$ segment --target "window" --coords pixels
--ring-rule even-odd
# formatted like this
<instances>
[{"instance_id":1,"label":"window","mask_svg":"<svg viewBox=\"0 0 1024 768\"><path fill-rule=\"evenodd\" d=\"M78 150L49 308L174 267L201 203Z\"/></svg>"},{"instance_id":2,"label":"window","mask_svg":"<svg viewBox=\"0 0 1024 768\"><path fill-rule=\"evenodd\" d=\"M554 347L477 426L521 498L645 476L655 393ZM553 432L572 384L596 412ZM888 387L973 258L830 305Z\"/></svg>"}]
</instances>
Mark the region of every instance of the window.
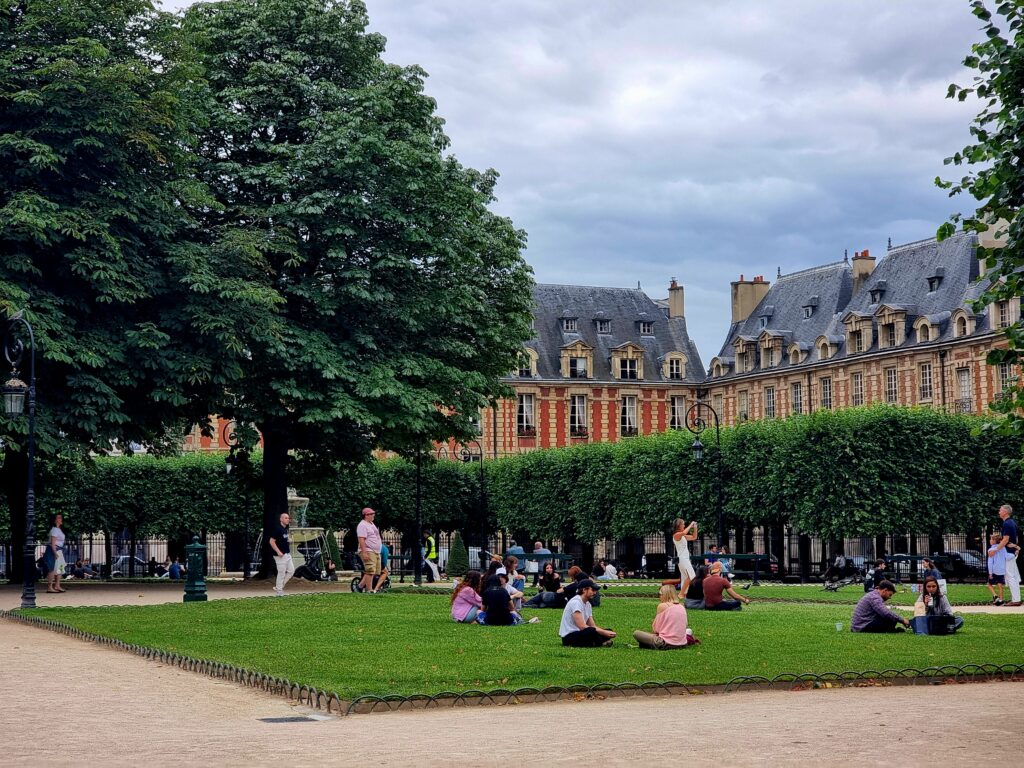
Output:
<instances>
[{"instance_id":1,"label":"window","mask_svg":"<svg viewBox=\"0 0 1024 768\"><path fill-rule=\"evenodd\" d=\"M718 394L713 396L713 407L716 412L720 414L722 413L723 397L721 394Z\"/></svg>"},{"instance_id":2,"label":"window","mask_svg":"<svg viewBox=\"0 0 1024 768\"><path fill-rule=\"evenodd\" d=\"M536 426L534 410L534 394L518 394L517 421L517 432L520 437L532 437L536 436Z\"/></svg>"},{"instance_id":3,"label":"window","mask_svg":"<svg viewBox=\"0 0 1024 768\"><path fill-rule=\"evenodd\" d=\"M793 383L791 386L791 400L792 412L795 414L802 414L802 387L801 383Z\"/></svg>"},{"instance_id":4,"label":"window","mask_svg":"<svg viewBox=\"0 0 1024 768\"><path fill-rule=\"evenodd\" d=\"M600 320L596 320L596 330L598 334L611 334L611 320Z\"/></svg>"},{"instance_id":5,"label":"window","mask_svg":"<svg viewBox=\"0 0 1024 768\"><path fill-rule=\"evenodd\" d=\"M825 377L819 380L820 400L820 407L824 409L832 409L832 382L831 377Z\"/></svg>"},{"instance_id":6,"label":"window","mask_svg":"<svg viewBox=\"0 0 1024 768\"><path fill-rule=\"evenodd\" d=\"M764 392L764 396L765 418L774 418L776 414L775 401L775 391L774 387L765 387Z\"/></svg>"},{"instance_id":7,"label":"window","mask_svg":"<svg viewBox=\"0 0 1024 768\"><path fill-rule=\"evenodd\" d=\"M934 276L928 278L928 291L931 292L937 290L940 285L942 280L941 276Z\"/></svg>"},{"instance_id":8,"label":"window","mask_svg":"<svg viewBox=\"0 0 1024 768\"><path fill-rule=\"evenodd\" d=\"M639 324L639 331L641 335L645 335L649 336L654 335L654 321L641 321Z\"/></svg>"},{"instance_id":9,"label":"window","mask_svg":"<svg viewBox=\"0 0 1024 768\"><path fill-rule=\"evenodd\" d=\"M562 318L562 328L563 332L577 332L577 318Z\"/></svg>"},{"instance_id":10,"label":"window","mask_svg":"<svg viewBox=\"0 0 1024 768\"><path fill-rule=\"evenodd\" d=\"M683 378L683 368L682 359L674 357L669 359L668 363L669 379L680 380Z\"/></svg>"},{"instance_id":11,"label":"window","mask_svg":"<svg viewBox=\"0 0 1024 768\"><path fill-rule=\"evenodd\" d=\"M569 378L577 378L584 379L588 377L587 366L587 358L581 357L571 357L569 360Z\"/></svg>"},{"instance_id":12,"label":"window","mask_svg":"<svg viewBox=\"0 0 1024 768\"><path fill-rule=\"evenodd\" d=\"M864 404L863 374L859 372L851 374L851 402L853 406L859 406Z\"/></svg>"},{"instance_id":13,"label":"window","mask_svg":"<svg viewBox=\"0 0 1024 768\"><path fill-rule=\"evenodd\" d=\"M808 319L812 317L814 309L814 306L803 306L803 315L804 319Z\"/></svg>"},{"instance_id":14,"label":"window","mask_svg":"<svg viewBox=\"0 0 1024 768\"><path fill-rule=\"evenodd\" d=\"M518 377L523 378L532 378L533 374L532 356L525 352L524 352L519 355L518 371Z\"/></svg>"},{"instance_id":15,"label":"window","mask_svg":"<svg viewBox=\"0 0 1024 768\"><path fill-rule=\"evenodd\" d=\"M895 367L888 367L884 369L885 385L885 401L888 403L894 403L898 402L897 372Z\"/></svg>"},{"instance_id":16,"label":"window","mask_svg":"<svg viewBox=\"0 0 1024 768\"><path fill-rule=\"evenodd\" d=\"M930 340L930 326L926 324L919 326L918 333L918 342L921 343L926 342Z\"/></svg>"},{"instance_id":17,"label":"window","mask_svg":"<svg viewBox=\"0 0 1024 768\"><path fill-rule=\"evenodd\" d=\"M933 394L932 377L932 366L930 363L920 364L919 371L919 399L923 401L932 399Z\"/></svg>"},{"instance_id":18,"label":"window","mask_svg":"<svg viewBox=\"0 0 1024 768\"><path fill-rule=\"evenodd\" d=\"M852 352L863 352L864 348L863 337L863 333L860 331L853 331L850 335Z\"/></svg>"},{"instance_id":19,"label":"window","mask_svg":"<svg viewBox=\"0 0 1024 768\"><path fill-rule=\"evenodd\" d=\"M769 318L766 316L761 316L759 319L759 329L763 329L767 328Z\"/></svg>"},{"instance_id":20,"label":"window","mask_svg":"<svg viewBox=\"0 0 1024 768\"><path fill-rule=\"evenodd\" d=\"M764 367L774 367L776 364L775 349L771 347L764 349Z\"/></svg>"},{"instance_id":21,"label":"window","mask_svg":"<svg viewBox=\"0 0 1024 768\"><path fill-rule=\"evenodd\" d=\"M961 316L958 319L956 323L956 336L959 337L966 336L968 332L967 327L967 322L966 318Z\"/></svg>"},{"instance_id":22,"label":"window","mask_svg":"<svg viewBox=\"0 0 1024 768\"><path fill-rule=\"evenodd\" d=\"M684 396L672 396L670 399L670 421L669 425L672 430L679 430L685 428L686 409L686 401Z\"/></svg>"},{"instance_id":23,"label":"window","mask_svg":"<svg viewBox=\"0 0 1024 768\"><path fill-rule=\"evenodd\" d=\"M634 380L638 379L638 368L636 359L632 359L620 358L619 363L619 378L626 380Z\"/></svg>"},{"instance_id":24,"label":"window","mask_svg":"<svg viewBox=\"0 0 1024 768\"><path fill-rule=\"evenodd\" d=\"M829 359L830 355L830 350L828 342L823 342L819 347L819 359L824 360Z\"/></svg>"},{"instance_id":25,"label":"window","mask_svg":"<svg viewBox=\"0 0 1024 768\"><path fill-rule=\"evenodd\" d=\"M883 326L884 335L887 347L896 347L896 330L895 323L890 323Z\"/></svg>"},{"instance_id":26,"label":"window","mask_svg":"<svg viewBox=\"0 0 1024 768\"><path fill-rule=\"evenodd\" d=\"M962 400L972 400L971 372L969 367L961 367L956 370L956 375L958 390L958 399Z\"/></svg>"},{"instance_id":27,"label":"window","mask_svg":"<svg viewBox=\"0 0 1024 768\"><path fill-rule=\"evenodd\" d=\"M637 423L637 396L624 396L621 401L620 408L620 435L623 437L630 437L638 434Z\"/></svg>"},{"instance_id":28,"label":"window","mask_svg":"<svg viewBox=\"0 0 1024 768\"><path fill-rule=\"evenodd\" d=\"M1009 326L1010 322L1009 318L1010 314L1009 309L1009 301L1000 301L998 304L998 328L1005 328Z\"/></svg>"},{"instance_id":29,"label":"window","mask_svg":"<svg viewBox=\"0 0 1024 768\"><path fill-rule=\"evenodd\" d=\"M587 403L587 399L586 395L570 395L570 411L569 416L571 437L584 437L588 436Z\"/></svg>"},{"instance_id":30,"label":"window","mask_svg":"<svg viewBox=\"0 0 1024 768\"><path fill-rule=\"evenodd\" d=\"M876 289L870 291L870 304L877 304L880 302L882 295L883 291Z\"/></svg>"},{"instance_id":31,"label":"window","mask_svg":"<svg viewBox=\"0 0 1024 768\"><path fill-rule=\"evenodd\" d=\"M739 421L746 421L749 417L749 403L747 391L742 391L738 393L738 412L737 417Z\"/></svg>"},{"instance_id":32,"label":"window","mask_svg":"<svg viewBox=\"0 0 1024 768\"><path fill-rule=\"evenodd\" d=\"M743 353L742 358L743 371L748 372L753 371L755 366L753 351L748 350Z\"/></svg>"},{"instance_id":33,"label":"window","mask_svg":"<svg viewBox=\"0 0 1024 768\"><path fill-rule=\"evenodd\" d=\"M480 435L482 434L481 420L481 415L478 410L475 415L470 418L470 423L473 433L473 434Z\"/></svg>"},{"instance_id":34,"label":"window","mask_svg":"<svg viewBox=\"0 0 1024 768\"><path fill-rule=\"evenodd\" d=\"M998 366L998 382L1000 391L1004 391L1009 385L1011 376L1011 367L1009 363L1000 363Z\"/></svg>"}]
</instances>

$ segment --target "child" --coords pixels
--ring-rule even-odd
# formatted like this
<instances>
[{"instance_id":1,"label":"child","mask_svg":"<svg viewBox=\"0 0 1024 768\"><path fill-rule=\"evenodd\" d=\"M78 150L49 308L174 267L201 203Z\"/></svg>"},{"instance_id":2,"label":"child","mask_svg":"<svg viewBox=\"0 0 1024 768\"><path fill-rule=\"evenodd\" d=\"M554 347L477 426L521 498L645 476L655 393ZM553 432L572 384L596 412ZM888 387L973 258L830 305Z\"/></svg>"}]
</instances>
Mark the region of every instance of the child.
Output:
<instances>
[{"instance_id":1,"label":"child","mask_svg":"<svg viewBox=\"0 0 1024 768\"><path fill-rule=\"evenodd\" d=\"M1003 586L1005 582L1005 565L1007 556L1013 556L1008 551L1004 552L996 547L1002 539L1001 535L995 533L990 536L990 547L988 551L988 588L992 596L993 603L998 606L1003 605ZM995 586L998 586L998 597L996 593Z\"/></svg>"}]
</instances>

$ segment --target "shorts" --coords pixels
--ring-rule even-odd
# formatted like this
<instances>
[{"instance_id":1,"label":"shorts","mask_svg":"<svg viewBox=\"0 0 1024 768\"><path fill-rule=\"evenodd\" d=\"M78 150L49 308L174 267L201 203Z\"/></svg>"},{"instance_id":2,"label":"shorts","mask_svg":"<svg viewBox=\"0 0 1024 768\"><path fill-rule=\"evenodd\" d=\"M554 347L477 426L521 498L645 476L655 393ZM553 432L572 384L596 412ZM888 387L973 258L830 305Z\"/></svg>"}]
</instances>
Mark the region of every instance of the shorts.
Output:
<instances>
[{"instance_id":1,"label":"shorts","mask_svg":"<svg viewBox=\"0 0 1024 768\"><path fill-rule=\"evenodd\" d=\"M361 556L363 561L364 569L365 574L374 575L379 573L381 569L381 557L379 552L369 552L366 554Z\"/></svg>"},{"instance_id":2,"label":"shorts","mask_svg":"<svg viewBox=\"0 0 1024 768\"><path fill-rule=\"evenodd\" d=\"M1005 585L1005 575L990 574L988 577L988 584L992 586L997 585Z\"/></svg>"}]
</instances>

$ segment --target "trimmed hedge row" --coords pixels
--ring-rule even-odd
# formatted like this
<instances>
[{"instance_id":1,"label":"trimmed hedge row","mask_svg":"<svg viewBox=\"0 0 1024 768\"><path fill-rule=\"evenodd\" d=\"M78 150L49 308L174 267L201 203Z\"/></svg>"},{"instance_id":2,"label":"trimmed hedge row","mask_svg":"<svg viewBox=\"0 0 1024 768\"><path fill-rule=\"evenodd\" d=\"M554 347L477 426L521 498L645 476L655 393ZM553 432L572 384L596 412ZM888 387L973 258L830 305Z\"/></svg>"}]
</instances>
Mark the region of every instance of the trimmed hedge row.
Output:
<instances>
[{"instance_id":1,"label":"trimmed hedge row","mask_svg":"<svg viewBox=\"0 0 1024 768\"><path fill-rule=\"evenodd\" d=\"M824 537L865 536L899 532L962 531L991 521L999 503L1020 504L1020 439L983 429L983 418L887 406L875 406L743 424L721 430L721 466L726 514L731 521L752 525L783 523ZM704 435L705 462L693 461L689 432L672 432L628 441L531 452L485 463L487 515L481 513L480 465L424 458L422 470L422 518L436 529L476 533L499 528L528 531L532 536L590 541L660 532L674 516L697 520L710 529L715 525L717 459L714 435ZM40 506L43 513L63 512L72 531L133 529L140 535L176 536L198 530L241 530L247 520L254 531L262 521L258 454L251 465L226 476L223 455L192 454L173 458L138 457L102 458L42 476ZM308 522L334 529L352 527L364 505L376 508L380 525L410 530L415 520L415 464L396 459L340 468L326 478L307 473L299 463L293 468L292 483L311 499Z\"/></svg>"}]
</instances>

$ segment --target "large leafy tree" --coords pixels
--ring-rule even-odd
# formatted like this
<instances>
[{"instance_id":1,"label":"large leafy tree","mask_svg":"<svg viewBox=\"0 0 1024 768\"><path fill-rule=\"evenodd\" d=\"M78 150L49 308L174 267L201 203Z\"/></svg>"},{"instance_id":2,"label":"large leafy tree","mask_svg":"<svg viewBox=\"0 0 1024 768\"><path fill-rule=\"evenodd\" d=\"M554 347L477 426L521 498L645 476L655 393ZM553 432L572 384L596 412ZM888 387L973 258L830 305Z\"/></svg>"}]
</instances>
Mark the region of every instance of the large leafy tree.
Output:
<instances>
[{"instance_id":1,"label":"large leafy tree","mask_svg":"<svg viewBox=\"0 0 1024 768\"><path fill-rule=\"evenodd\" d=\"M23 308L37 335L38 442L42 456L68 450L104 452L112 440L154 442L175 419L204 419L216 393L238 372L219 349L236 334L221 311L217 284L206 282L213 268L205 263L202 275L192 271L202 254L188 245L191 227L182 212L195 194L194 182L184 182L191 111L187 99L192 73L176 63L173 18L155 11L149 0L33 0L0 2L0 273L0 313L5 317ZM4 424L3 486L11 505L13 540L22 541L26 475L24 419Z\"/></svg>"},{"instance_id":2,"label":"large leafy tree","mask_svg":"<svg viewBox=\"0 0 1024 768\"><path fill-rule=\"evenodd\" d=\"M257 428L262 438L265 521L268 525L286 508L287 464L293 457L337 460L367 455L374 446L412 451L426 439L466 435L479 408L501 391L497 379L508 372L529 333L532 276L521 255L525 235L489 210L497 174L464 168L451 156L434 101L423 94L424 71L383 62L384 38L367 32L366 8L355 0L228 0L191 7L183 24L209 87L206 128L201 132L199 178L211 189L215 203L200 209L211 264L231 264L232 276L259 294L259 303L237 296L230 311L245 312L245 327L230 348L245 372L224 401L220 413Z\"/></svg>"},{"instance_id":3,"label":"large leafy tree","mask_svg":"<svg viewBox=\"0 0 1024 768\"><path fill-rule=\"evenodd\" d=\"M935 180L939 186L950 190L950 196L966 193L980 201L976 211L962 220L965 229L983 232L993 227L992 234L1006 241L1002 248L979 248L979 257L985 259L988 270L984 278L991 285L975 304L979 311L990 303L1024 296L1024 223L1019 215L1024 199L1024 4L1016 0L996 4L993 12L985 0L974 0L971 4L973 13L983 24L984 39L974 45L963 64L976 72L969 86L949 85L948 96L959 101L975 98L981 102L981 109L970 128L972 142L946 160L947 164L969 167L958 181ZM1024 434L1024 385L1019 381L992 405L994 409L1007 414L1002 429ZM1008 363L1019 366L1024 360L1024 324L1019 320L1004 331L1009 348L993 350L987 355L989 364ZM939 238L951 236L962 217L958 215L938 229Z\"/></svg>"}]
</instances>

